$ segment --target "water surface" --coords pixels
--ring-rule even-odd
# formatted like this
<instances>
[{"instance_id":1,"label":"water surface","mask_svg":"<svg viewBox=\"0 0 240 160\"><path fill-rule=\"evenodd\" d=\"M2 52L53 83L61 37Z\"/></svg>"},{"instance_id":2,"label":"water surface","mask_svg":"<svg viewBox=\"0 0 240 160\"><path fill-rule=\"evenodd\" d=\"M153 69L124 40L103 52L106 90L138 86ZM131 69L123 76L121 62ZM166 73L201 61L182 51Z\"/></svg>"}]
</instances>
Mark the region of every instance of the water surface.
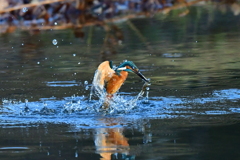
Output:
<instances>
[{"instance_id":1,"label":"water surface","mask_svg":"<svg viewBox=\"0 0 240 160\"><path fill-rule=\"evenodd\" d=\"M121 42L115 37L117 33L107 32L101 26L91 26L83 28L85 34L84 38L76 38L71 29L65 30L49 30L36 33L27 31L19 30L12 34L4 34L0 36L1 95L2 101L0 119L1 125L0 156L4 159L136 159L239 159L240 155L238 151L239 139L239 103L240 99L239 78L240 57L239 52L240 32L238 20L240 16L235 16L228 7L224 13L215 5L200 6L190 7L190 14L183 17L178 16L179 11L172 11L167 15L159 13L149 18L136 18L108 25L119 29L124 38ZM113 112L109 113L98 111L97 100L88 101L92 79L97 66L104 60L112 60L117 65L125 60L134 61L144 75L152 80L148 97L144 94L131 109L126 109L129 105L129 101L135 98L141 90L143 83L137 76L131 74L120 91L120 101Z\"/></svg>"}]
</instances>

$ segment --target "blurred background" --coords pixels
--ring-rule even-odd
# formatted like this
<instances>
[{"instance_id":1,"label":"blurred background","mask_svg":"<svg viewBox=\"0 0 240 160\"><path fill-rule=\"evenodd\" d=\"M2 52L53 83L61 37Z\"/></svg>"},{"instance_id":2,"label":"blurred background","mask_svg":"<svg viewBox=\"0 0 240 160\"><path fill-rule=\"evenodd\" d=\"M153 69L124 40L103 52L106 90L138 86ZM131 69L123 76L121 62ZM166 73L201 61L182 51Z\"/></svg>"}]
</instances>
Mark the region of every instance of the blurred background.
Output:
<instances>
[{"instance_id":1,"label":"blurred background","mask_svg":"<svg viewBox=\"0 0 240 160\"><path fill-rule=\"evenodd\" d=\"M166 160L197 159L240 159L238 148L239 144L240 81L240 0L234 0L0 0L0 96L2 100L0 107L1 111L0 116L0 153L1 159L17 159L21 160L36 159L98 159L102 160L119 159L129 160L138 159L162 159ZM151 80L151 85L144 95L133 106L133 102L142 89L143 83L137 76L131 73L119 92L120 97L112 113L98 112L98 100L88 101L89 94L94 74L99 64L106 60L112 60L116 66L126 60L133 61L144 75Z\"/></svg>"}]
</instances>

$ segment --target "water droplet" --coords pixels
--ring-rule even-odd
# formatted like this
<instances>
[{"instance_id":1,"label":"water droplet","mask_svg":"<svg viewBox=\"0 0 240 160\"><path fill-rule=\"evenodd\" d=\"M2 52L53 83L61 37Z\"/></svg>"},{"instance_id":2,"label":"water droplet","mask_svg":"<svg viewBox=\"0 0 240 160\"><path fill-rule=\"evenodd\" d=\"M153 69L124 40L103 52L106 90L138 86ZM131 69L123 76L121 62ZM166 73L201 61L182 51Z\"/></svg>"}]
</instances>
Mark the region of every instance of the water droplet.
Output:
<instances>
[{"instance_id":1,"label":"water droplet","mask_svg":"<svg viewBox=\"0 0 240 160\"><path fill-rule=\"evenodd\" d=\"M78 158L78 153L76 149L75 154L75 158Z\"/></svg>"},{"instance_id":2,"label":"water droplet","mask_svg":"<svg viewBox=\"0 0 240 160\"><path fill-rule=\"evenodd\" d=\"M57 48L59 47L58 45Z\"/></svg>"},{"instance_id":3,"label":"water droplet","mask_svg":"<svg viewBox=\"0 0 240 160\"><path fill-rule=\"evenodd\" d=\"M149 90L151 89L148 87L146 87L147 92Z\"/></svg>"},{"instance_id":4,"label":"water droplet","mask_svg":"<svg viewBox=\"0 0 240 160\"><path fill-rule=\"evenodd\" d=\"M40 64L40 62L37 62L37 64Z\"/></svg>"},{"instance_id":5,"label":"water droplet","mask_svg":"<svg viewBox=\"0 0 240 160\"><path fill-rule=\"evenodd\" d=\"M75 76L77 73L74 73Z\"/></svg>"},{"instance_id":6,"label":"water droplet","mask_svg":"<svg viewBox=\"0 0 240 160\"><path fill-rule=\"evenodd\" d=\"M87 85L88 85L88 81L84 81L84 84Z\"/></svg>"},{"instance_id":7,"label":"water droplet","mask_svg":"<svg viewBox=\"0 0 240 160\"><path fill-rule=\"evenodd\" d=\"M74 58L76 55L77 54L73 54Z\"/></svg>"},{"instance_id":8,"label":"water droplet","mask_svg":"<svg viewBox=\"0 0 240 160\"><path fill-rule=\"evenodd\" d=\"M52 41L53 45L57 45L57 43L58 43L56 39L52 39L54 40Z\"/></svg>"},{"instance_id":9,"label":"water droplet","mask_svg":"<svg viewBox=\"0 0 240 160\"><path fill-rule=\"evenodd\" d=\"M196 43L198 42L197 40Z\"/></svg>"},{"instance_id":10,"label":"water droplet","mask_svg":"<svg viewBox=\"0 0 240 160\"><path fill-rule=\"evenodd\" d=\"M54 25L57 25L57 22L55 22Z\"/></svg>"},{"instance_id":11,"label":"water droplet","mask_svg":"<svg viewBox=\"0 0 240 160\"><path fill-rule=\"evenodd\" d=\"M28 103L28 99L25 99L25 105L26 107Z\"/></svg>"},{"instance_id":12,"label":"water droplet","mask_svg":"<svg viewBox=\"0 0 240 160\"><path fill-rule=\"evenodd\" d=\"M28 8L24 7L23 9L22 7L22 12L24 12L24 13L28 11Z\"/></svg>"},{"instance_id":13,"label":"water droplet","mask_svg":"<svg viewBox=\"0 0 240 160\"><path fill-rule=\"evenodd\" d=\"M22 47L24 44L25 43L22 43Z\"/></svg>"},{"instance_id":14,"label":"water droplet","mask_svg":"<svg viewBox=\"0 0 240 160\"><path fill-rule=\"evenodd\" d=\"M80 62L77 63L80 64Z\"/></svg>"}]
</instances>

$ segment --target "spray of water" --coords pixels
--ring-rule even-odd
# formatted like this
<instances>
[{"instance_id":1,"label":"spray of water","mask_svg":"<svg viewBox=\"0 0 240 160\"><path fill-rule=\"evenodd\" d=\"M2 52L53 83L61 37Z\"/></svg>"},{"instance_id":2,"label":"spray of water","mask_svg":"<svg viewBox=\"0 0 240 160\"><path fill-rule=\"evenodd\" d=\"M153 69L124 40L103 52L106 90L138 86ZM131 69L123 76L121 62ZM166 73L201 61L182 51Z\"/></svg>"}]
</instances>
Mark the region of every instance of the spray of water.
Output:
<instances>
[{"instance_id":1,"label":"spray of water","mask_svg":"<svg viewBox=\"0 0 240 160\"><path fill-rule=\"evenodd\" d=\"M98 70L95 73L93 80L89 98L89 102L90 102L95 98L97 98L99 100L94 103L93 108L96 110L94 111L100 112L102 111L110 113L110 114L115 113L124 113L128 112L138 105L137 104L137 103L140 98L143 97L143 96L146 91L146 97L144 97L144 102L148 102L149 89L150 83L145 82L142 88L142 89L136 97L133 97L130 99L119 94L115 94L113 97L109 98L103 85L102 86L100 82L102 79L102 72Z\"/></svg>"}]
</instances>

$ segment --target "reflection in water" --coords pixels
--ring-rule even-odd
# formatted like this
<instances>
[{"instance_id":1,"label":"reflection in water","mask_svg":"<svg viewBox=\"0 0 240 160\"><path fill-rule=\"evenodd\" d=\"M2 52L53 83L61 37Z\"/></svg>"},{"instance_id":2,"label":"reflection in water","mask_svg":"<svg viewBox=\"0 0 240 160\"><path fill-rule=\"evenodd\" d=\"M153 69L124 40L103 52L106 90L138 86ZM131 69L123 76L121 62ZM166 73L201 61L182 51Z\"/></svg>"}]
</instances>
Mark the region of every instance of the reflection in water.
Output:
<instances>
[{"instance_id":1,"label":"reflection in water","mask_svg":"<svg viewBox=\"0 0 240 160\"><path fill-rule=\"evenodd\" d=\"M172 10L168 15L156 14L151 18L133 19L129 21L122 21L113 25L97 23L98 27L94 27L96 23L88 24L92 27L74 27L74 34L69 30L57 30L60 26L60 22L55 23L46 31L39 30L35 24L36 30L30 34L18 31L14 34L1 34L0 43L2 51L0 56L1 78L0 82L2 102L0 106L1 137L0 142L0 157L8 160L13 159L71 159L75 157L81 159L122 159L137 157L139 159L194 159L198 160L207 159L222 159L226 156L230 159L239 159L239 112L240 95L239 84L239 37L238 16L234 16L231 12L238 14L238 4L234 4L230 10L229 6L218 2L211 5L207 5L192 7L185 7L182 11ZM148 101L141 99L132 105L131 99L135 99L142 85L139 80L133 76L129 77L121 91L116 104L116 111L106 116L94 109L94 105L97 101L88 102L89 88L95 68L102 60L110 57L119 62L126 58L140 64L147 77L151 77L152 83ZM73 19L71 23L87 23L83 16L78 22ZM51 42L56 39L56 46ZM104 52L104 56L99 55L99 52Z\"/></svg>"},{"instance_id":2,"label":"reflection in water","mask_svg":"<svg viewBox=\"0 0 240 160\"><path fill-rule=\"evenodd\" d=\"M11 158L17 160L22 158L41 159L56 159L60 158L65 159L71 159L71 157L80 158L88 158L104 160L117 159L123 160L130 159L128 160L140 159L152 159L157 157L163 159L182 159L182 157L193 158L200 160L199 156L215 155L213 152L226 151L224 145L216 146L212 143L220 144L226 141L226 145L230 142L235 141L238 134L238 130L233 134L232 130L236 129L239 125L223 125L225 120L229 124L230 116L218 116L209 116L209 122L202 120L203 123L194 124L191 119L182 118L170 119L136 119L128 122L126 116L118 117L95 117L95 121L99 123L88 127L83 125L79 126L81 119L87 123L85 118L77 117L72 118L68 117L69 119L73 119L72 123L66 120L65 123L40 123L42 122L24 124L14 123L2 123L0 134L2 138L0 141L0 155L8 157L11 153ZM211 139L211 137L216 135L220 137L224 135L221 139ZM21 155L21 158L17 157Z\"/></svg>"},{"instance_id":3,"label":"reflection in water","mask_svg":"<svg viewBox=\"0 0 240 160\"><path fill-rule=\"evenodd\" d=\"M20 64L23 66L27 64L28 65L35 66L33 67L39 66L38 63L39 62L43 59L44 59L44 53L41 48L43 47L43 43L40 41L39 40L39 35L32 36L27 33L28 34L23 37L22 36L21 43L22 41L19 53ZM37 42L39 43L36 43Z\"/></svg>"},{"instance_id":4,"label":"reflection in water","mask_svg":"<svg viewBox=\"0 0 240 160\"><path fill-rule=\"evenodd\" d=\"M112 155L113 155L116 153L120 153L126 156L129 154L130 147L129 146L128 140L123 134L123 128L119 128L119 127L116 128L113 126L117 124L112 124L111 122L117 121L113 119L115 118L103 118L98 120L102 121L101 122L103 126L107 126L110 128L98 128L96 129L95 140L96 152L100 154L102 158L99 159L104 160L111 160ZM113 127L113 128L111 127L112 125Z\"/></svg>"},{"instance_id":5,"label":"reflection in water","mask_svg":"<svg viewBox=\"0 0 240 160\"><path fill-rule=\"evenodd\" d=\"M115 54L118 52L116 51L118 48L122 43L124 35L123 34L121 30L118 26L114 25L109 25L105 24L104 26L103 24L104 31L105 29L106 34L104 39L102 48L100 52L101 57L101 61L105 61L111 59L113 59Z\"/></svg>"},{"instance_id":6,"label":"reflection in water","mask_svg":"<svg viewBox=\"0 0 240 160\"><path fill-rule=\"evenodd\" d=\"M211 0L212 3L206 2L206 0L175 0L137 1L116 1L82 0L78 0L71 2L42 1L35 3L31 3L31 1L16 3L15 1L9 0L8 3L0 1L1 5L0 13L2 13L0 20L3 27L0 26L0 33L12 33L18 26L24 29L37 31L54 29L58 30L61 29L72 28L75 36L79 38L84 38L84 32L80 30L86 26L95 26L102 25L109 22L117 22L121 20L131 19L136 18L141 16L150 17L157 13L167 14L172 11L176 11L178 17L183 17L187 15L191 12L190 7L197 4L204 6L213 5L222 12L225 13L229 7L235 16L239 15L240 11L240 4L235 0ZM119 19L118 15L124 16Z\"/></svg>"},{"instance_id":7,"label":"reflection in water","mask_svg":"<svg viewBox=\"0 0 240 160\"><path fill-rule=\"evenodd\" d=\"M179 98L175 97L161 97L162 104L160 106L159 97L151 98L149 104L139 104L138 108L132 110L127 114L117 114L109 116L102 116L88 108L88 104L87 100L81 97L67 98L61 101L54 98L50 99L42 99L46 103L36 102L26 102L30 111L23 111L26 104L22 103L9 103L5 100L2 107L0 119L2 126L0 132L1 137L4 137L0 141L0 154L7 155L11 153L16 153L12 155L15 159L20 154L25 157L31 156L33 159L37 157L48 158L57 158L61 157L67 159L70 157L92 157L103 160L116 159L135 159L135 157L139 157L143 159L152 159L159 156L163 159L181 159L181 156L198 158L199 155L210 154L214 155L211 151L215 152L220 150L225 151L224 145L214 146L211 142L219 144L219 139L214 139L208 138L217 135L226 141L233 141L239 133L233 133L234 136L224 137L227 131L231 132L236 129L239 118L237 105L239 104L240 94L240 89L231 89L229 90L221 90L213 92L211 96L201 97L196 98L192 97ZM63 112L64 106L66 110L74 110L71 112ZM55 111L50 113L46 112L46 109ZM236 106L232 110L228 106ZM42 107L46 107L44 112ZM95 156L99 154L102 157ZM218 126L219 130L215 131Z\"/></svg>"}]
</instances>

